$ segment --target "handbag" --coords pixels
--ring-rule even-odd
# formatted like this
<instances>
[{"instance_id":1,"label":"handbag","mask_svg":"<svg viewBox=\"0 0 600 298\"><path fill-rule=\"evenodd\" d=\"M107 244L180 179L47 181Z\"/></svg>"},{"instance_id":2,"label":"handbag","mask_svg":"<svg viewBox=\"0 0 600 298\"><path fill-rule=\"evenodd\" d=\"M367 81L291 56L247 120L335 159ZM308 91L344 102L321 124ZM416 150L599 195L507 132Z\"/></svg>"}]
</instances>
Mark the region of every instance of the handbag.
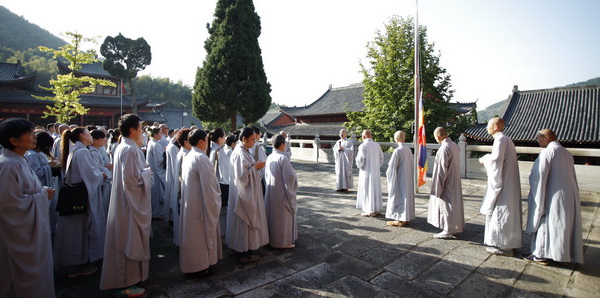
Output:
<instances>
[{"instance_id":1,"label":"handbag","mask_svg":"<svg viewBox=\"0 0 600 298\"><path fill-rule=\"evenodd\" d=\"M59 216L67 216L76 214L87 213L88 209L88 194L87 189L85 184L82 180L81 182L73 184L63 184L60 188L56 207L56 211L59 212Z\"/></svg>"},{"instance_id":2,"label":"handbag","mask_svg":"<svg viewBox=\"0 0 600 298\"><path fill-rule=\"evenodd\" d=\"M69 162L66 169L65 173L65 177L63 181L63 185L60 187L56 209L60 216L67 216L76 214L87 213L89 204L87 188L83 181L73 184L68 184L66 183L70 162ZM75 150L73 154L74 157Z\"/></svg>"}]
</instances>

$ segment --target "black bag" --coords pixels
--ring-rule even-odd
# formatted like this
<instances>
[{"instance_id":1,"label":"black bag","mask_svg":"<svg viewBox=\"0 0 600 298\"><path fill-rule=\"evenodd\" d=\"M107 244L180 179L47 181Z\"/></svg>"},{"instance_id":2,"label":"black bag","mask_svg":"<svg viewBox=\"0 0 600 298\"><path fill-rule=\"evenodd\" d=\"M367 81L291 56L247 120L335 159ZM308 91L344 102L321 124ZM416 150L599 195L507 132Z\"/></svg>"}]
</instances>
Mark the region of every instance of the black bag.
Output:
<instances>
[{"instance_id":1,"label":"black bag","mask_svg":"<svg viewBox=\"0 0 600 298\"><path fill-rule=\"evenodd\" d=\"M60 216L65 216L84 213L87 213L88 209L88 194L87 189L84 182L83 181L73 184L64 184L60 188L56 209Z\"/></svg>"},{"instance_id":2,"label":"black bag","mask_svg":"<svg viewBox=\"0 0 600 298\"><path fill-rule=\"evenodd\" d=\"M68 172L70 163L69 163L65 172L65 177L59 191L57 204L55 210L59 212L59 216L67 216L76 214L87 213L89 201L87 189L85 183L82 181L78 183L72 184L68 184L64 181L68 181L66 176ZM72 152L74 156L76 150Z\"/></svg>"}]
</instances>

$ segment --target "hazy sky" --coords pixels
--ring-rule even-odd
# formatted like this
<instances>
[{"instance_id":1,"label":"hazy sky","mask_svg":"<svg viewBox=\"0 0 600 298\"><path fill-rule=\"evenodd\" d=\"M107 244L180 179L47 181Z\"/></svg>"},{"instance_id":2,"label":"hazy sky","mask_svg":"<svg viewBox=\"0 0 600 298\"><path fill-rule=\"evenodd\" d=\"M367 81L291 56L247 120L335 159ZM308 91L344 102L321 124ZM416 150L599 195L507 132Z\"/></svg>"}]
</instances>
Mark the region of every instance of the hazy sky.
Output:
<instances>
[{"instance_id":1,"label":"hazy sky","mask_svg":"<svg viewBox=\"0 0 600 298\"><path fill-rule=\"evenodd\" d=\"M419 24L427 26L429 42L435 42L435 49L441 53L441 65L450 73L455 94L452 101L471 102L477 100L479 109L508 97L514 84L521 90L545 89L577 82L600 76L600 19L597 14L600 10L600 0L511 0L493 1L471 0L420 0L419 5ZM261 18L262 33L259 39L266 73L272 88L273 102L290 106L310 104L321 96L329 86L341 87L362 81L359 63L366 58L366 44L374 39L376 31L394 15L405 17L415 15L415 0L312 0L296 1L274 0L254 0L255 9ZM169 78L193 86L197 66L201 66L205 55L203 44L207 37L206 24L212 22L216 0L173 0L169 1L107 0L102 1L56 0L52 1L0 0L0 4L29 21L57 35L67 31L75 31L86 36L101 36L100 44L107 35L114 36L120 33L129 38L144 37L152 48L153 61L142 74Z\"/></svg>"}]
</instances>

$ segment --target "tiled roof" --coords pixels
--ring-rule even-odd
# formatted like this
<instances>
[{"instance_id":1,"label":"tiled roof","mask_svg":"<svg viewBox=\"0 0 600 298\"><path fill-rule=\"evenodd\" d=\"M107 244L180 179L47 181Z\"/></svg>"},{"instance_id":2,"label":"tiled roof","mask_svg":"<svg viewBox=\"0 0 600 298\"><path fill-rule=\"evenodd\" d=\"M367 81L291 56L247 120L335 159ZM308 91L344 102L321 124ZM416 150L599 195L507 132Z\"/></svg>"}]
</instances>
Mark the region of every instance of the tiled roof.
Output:
<instances>
[{"instance_id":1,"label":"tiled roof","mask_svg":"<svg viewBox=\"0 0 600 298\"><path fill-rule=\"evenodd\" d=\"M199 120L193 116L191 111L187 110L187 111L183 110L188 114L185 116L183 116L183 123L182 120L182 116L183 114L181 109L157 109L157 112L161 114L164 119L166 124L168 124L170 129L174 129L181 128L182 125L189 128L192 125L197 125L201 129L203 129L202 125L200 120Z\"/></svg>"},{"instance_id":2,"label":"tiled roof","mask_svg":"<svg viewBox=\"0 0 600 298\"><path fill-rule=\"evenodd\" d=\"M76 74L86 76L99 77L116 79L116 78L103 69L103 62L99 61L91 64L82 64L80 69L74 73ZM59 68L65 70L69 71L68 66L60 62L57 63Z\"/></svg>"},{"instance_id":3,"label":"tiled roof","mask_svg":"<svg viewBox=\"0 0 600 298\"><path fill-rule=\"evenodd\" d=\"M263 126L267 126L269 125L280 117L281 117L282 114L279 107L276 109L270 110L261 118L256 122L260 123Z\"/></svg>"},{"instance_id":4,"label":"tiled roof","mask_svg":"<svg viewBox=\"0 0 600 298\"><path fill-rule=\"evenodd\" d=\"M475 109L477 105L476 102L467 103L463 103L458 102L454 103L449 103L450 107L454 109L457 113L461 113L462 114L470 112L474 107Z\"/></svg>"},{"instance_id":5,"label":"tiled roof","mask_svg":"<svg viewBox=\"0 0 600 298\"><path fill-rule=\"evenodd\" d=\"M305 107L290 107L282 108L281 110L286 113L293 116L312 115L344 114L348 111L361 111L364 109L363 98L364 87L360 83L346 87L336 88L330 88L318 99L316 101Z\"/></svg>"},{"instance_id":6,"label":"tiled roof","mask_svg":"<svg viewBox=\"0 0 600 298\"><path fill-rule=\"evenodd\" d=\"M314 137L317 133L321 137L333 137L338 136L339 132L342 127L343 123L341 122L337 123L333 122L331 123L309 123L311 124L298 123L285 126L266 126L266 128L270 133L274 134L279 133L282 129L292 136L307 136Z\"/></svg>"},{"instance_id":7,"label":"tiled roof","mask_svg":"<svg viewBox=\"0 0 600 298\"><path fill-rule=\"evenodd\" d=\"M154 122L163 123L165 123L165 119L162 117L160 113L154 112L138 112L137 115L144 121L151 124Z\"/></svg>"},{"instance_id":8,"label":"tiled roof","mask_svg":"<svg viewBox=\"0 0 600 298\"><path fill-rule=\"evenodd\" d=\"M48 101L38 99L33 97L33 95L40 96L52 96L52 93L21 90L17 91L10 91L0 90L0 104L8 104L12 103L23 104L41 104L45 105L49 103ZM120 97L110 96L81 95L80 99L80 103L87 107L91 106L94 107L120 107L121 103ZM141 99L136 99L138 107L143 106L148 103L148 99ZM123 106L130 106L129 98L125 96L123 98Z\"/></svg>"},{"instance_id":9,"label":"tiled roof","mask_svg":"<svg viewBox=\"0 0 600 298\"><path fill-rule=\"evenodd\" d=\"M31 83L23 85L29 90L33 90L33 85L35 81L36 75L31 75L29 76L25 75L24 70L19 61L16 63L6 63L0 62L0 84L13 84L25 82L29 82Z\"/></svg>"},{"instance_id":10,"label":"tiled roof","mask_svg":"<svg viewBox=\"0 0 600 298\"><path fill-rule=\"evenodd\" d=\"M571 87L526 91L517 91L513 92L506 110L502 117L505 121L505 128L504 133L516 142L527 143L535 143L537 131L548 128L556 132L560 142L567 144L600 144L600 85L593 86ZM482 141L492 142L492 137L486 132L486 124L479 124L468 129L465 134L469 137Z\"/></svg>"}]
</instances>

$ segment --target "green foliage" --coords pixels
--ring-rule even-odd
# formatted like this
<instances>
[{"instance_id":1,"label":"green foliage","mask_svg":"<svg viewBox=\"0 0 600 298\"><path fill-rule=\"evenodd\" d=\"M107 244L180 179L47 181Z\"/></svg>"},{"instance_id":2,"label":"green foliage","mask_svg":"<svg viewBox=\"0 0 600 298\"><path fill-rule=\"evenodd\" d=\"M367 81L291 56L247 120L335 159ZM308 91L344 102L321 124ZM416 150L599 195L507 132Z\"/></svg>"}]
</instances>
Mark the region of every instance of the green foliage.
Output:
<instances>
[{"instance_id":1,"label":"green foliage","mask_svg":"<svg viewBox=\"0 0 600 298\"><path fill-rule=\"evenodd\" d=\"M103 68L112 75L117 77L128 83L130 100L133 114L137 113L136 97L135 86L133 80L139 71L144 70L146 66L152 62L151 48L144 38L140 38L133 40L125 37L120 33L116 37L107 36L100 48L101 55L106 58L103 63Z\"/></svg>"},{"instance_id":2,"label":"green foliage","mask_svg":"<svg viewBox=\"0 0 600 298\"><path fill-rule=\"evenodd\" d=\"M509 101L510 100L506 99L489 106L485 109L480 111L477 111L477 117L479 122L482 123L486 123L492 118L497 117L501 117L504 113L508 105Z\"/></svg>"},{"instance_id":3,"label":"green foliage","mask_svg":"<svg viewBox=\"0 0 600 298\"><path fill-rule=\"evenodd\" d=\"M570 84L569 84L564 87L570 87L583 86L596 85L600 85L600 77L595 77L597 78L593 78L586 81Z\"/></svg>"},{"instance_id":4,"label":"green foliage","mask_svg":"<svg viewBox=\"0 0 600 298\"><path fill-rule=\"evenodd\" d=\"M55 116L58 122L66 123L76 115L85 115L89 109L85 108L79 101L79 96L83 93L90 93L94 91L97 84L105 86L115 86L115 84L107 80L94 78L86 76L77 77L72 73L82 68L81 64L89 64L98 61L95 51L89 50L84 52L80 51L82 42L95 42L95 40L90 38L85 38L79 34L68 32L64 34L72 38L72 44L67 44L56 50L41 46L38 48L43 51L52 53L54 59L63 58L68 61L68 68L72 71L66 74L59 74L56 79L50 79L51 88L41 87L52 92L55 96L33 96L39 99L47 100L55 102L53 106L46 106L49 111L44 113L44 118Z\"/></svg>"},{"instance_id":5,"label":"green foliage","mask_svg":"<svg viewBox=\"0 0 600 298\"><path fill-rule=\"evenodd\" d=\"M204 122L220 122L230 121L230 129L234 130L236 123L236 114L241 114L246 124L254 122L261 118L267 111L271 103L270 86L265 75L258 39L261 32L260 19L255 10L252 0L218 0L212 25L207 25L209 37L205 42L206 57L202 67L197 70L193 99L193 112L195 117Z\"/></svg>"},{"instance_id":6,"label":"green foliage","mask_svg":"<svg viewBox=\"0 0 600 298\"><path fill-rule=\"evenodd\" d=\"M190 86L185 85L180 81L176 83L172 82L169 78L154 78L148 75L144 75L134 79L134 83L138 91L138 95L143 98L148 98L151 102L158 103L162 103L166 102L165 108L178 109L184 108L181 104L185 105L185 107L190 108L192 99L192 90Z\"/></svg>"},{"instance_id":7,"label":"green foliage","mask_svg":"<svg viewBox=\"0 0 600 298\"><path fill-rule=\"evenodd\" d=\"M4 7L0 5L0 46L17 51L24 51L41 46L45 46L51 48L58 48L66 44L66 42L60 38L55 36L47 31L34 24L30 23L21 16L16 15ZM1 53L0 60L3 60L11 56L3 56Z\"/></svg>"},{"instance_id":8,"label":"green foliage","mask_svg":"<svg viewBox=\"0 0 600 298\"><path fill-rule=\"evenodd\" d=\"M379 141L389 141L396 130L402 130L406 132L408 141L413 138L412 128L414 121L414 23L411 17L406 19L396 16L391 18L389 23L385 27L385 32L377 31L374 41L368 44L367 65L361 64L363 76L365 110L358 112L347 111L348 122L344 125L358 135L362 129L370 129L375 139ZM432 132L436 126L446 126L451 110L447 105L454 91L451 89L450 76L445 69L439 66L440 55L435 53L433 44L427 43L427 32L425 26L420 26L419 31L421 65L421 87L423 92L424 112L427 131Z\"/></svg>"},{"instance_id":9,"label":"green foliage","mask_svg":"<svg viewBox=\"0 0 600 298\"><path fill-rule=\"evenodd\" d=\"M16 63L20 61L25 70L26 74L36 74L36 84L48 88L51 86L49 80L58 73L58 69L56 60L51 58L53 57L52 53L42 51L36 48L37 49L28 49L25 51L14 51L10 50L5 52L11 54L4 61L8 63Z\"/></svg>"}]
</instances>

